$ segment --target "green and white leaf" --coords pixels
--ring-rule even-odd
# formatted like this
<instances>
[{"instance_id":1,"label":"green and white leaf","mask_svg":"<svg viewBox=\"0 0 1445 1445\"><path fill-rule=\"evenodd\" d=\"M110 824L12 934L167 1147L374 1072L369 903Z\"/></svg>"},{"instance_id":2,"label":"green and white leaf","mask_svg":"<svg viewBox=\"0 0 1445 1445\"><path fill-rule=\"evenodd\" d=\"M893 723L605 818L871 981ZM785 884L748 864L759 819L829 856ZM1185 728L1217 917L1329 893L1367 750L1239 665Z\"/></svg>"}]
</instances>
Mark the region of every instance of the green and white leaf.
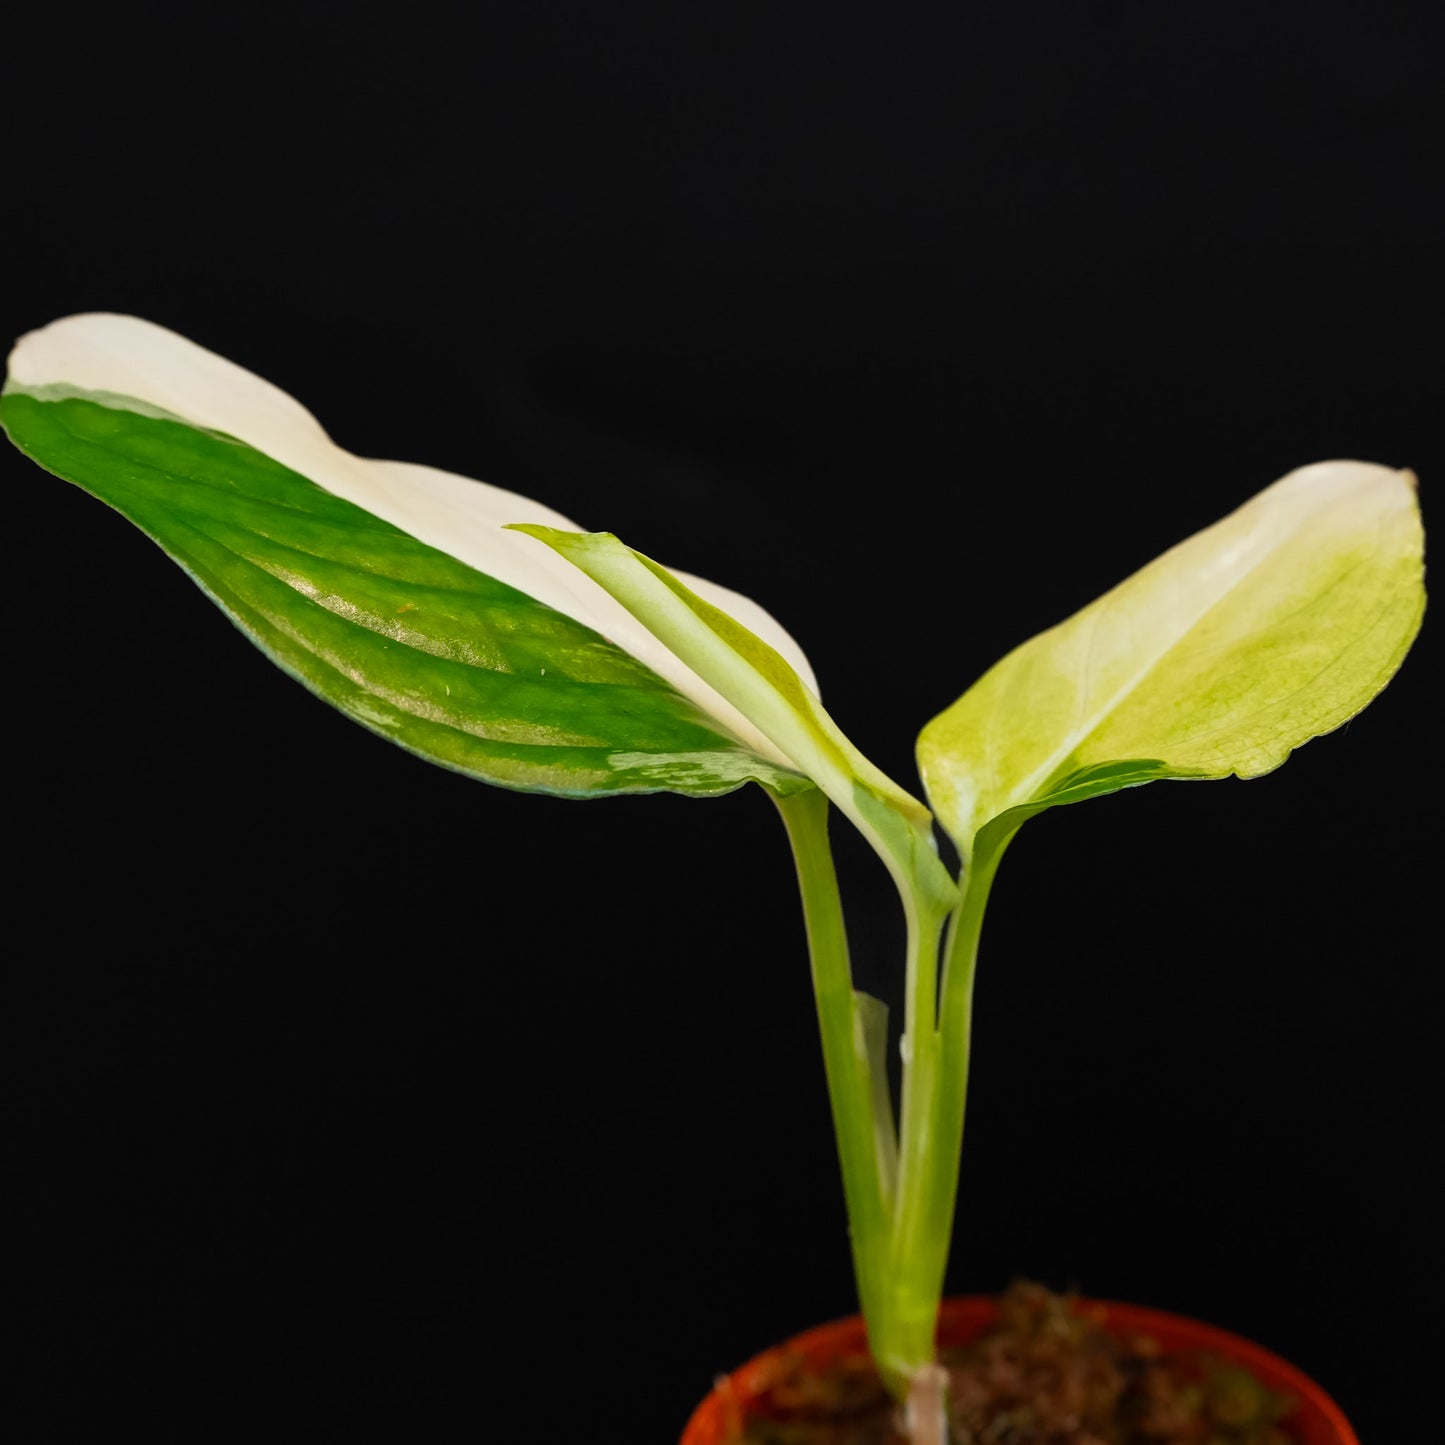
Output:
<instances>
[{"instance_id":1,"label":"green and white leaf","mask_svg":"<svg viewBox=\"0 0 1445 1445\"><path fill-rule=\"evenodd\" d=\"M1175 547L1066 621L1015 649L922 730L917 747L927 795L965 857L985 826L1001 843L1026 817L1042 809L1162 778L1256 777L1280 765L1292 749L1345 723L1376 695L1399 667L1420 625L1424 606L1422 533L1413 475L1370 464L1341 460L1295 470L1218 523Z\"/></svg>"},{"instance_id":2,"label":"green and white leaf","mask_svg":"<svg viewBox=\"0 0 1445 1445\"><path fill-rule=\"evenodd\" d=\"M905 897L921 895L927 907L948 910L956 900L954 886L936 855L929 810L869 762L842 733L790 663L771 645L654 561L631 549L610 533L582 533L524 523L518 529L545 542L603 587L671 651L721 694L732 700L798 771L812 780L862 831L888 865Z\"/></svg>"},{"instance_id":3,"label":"green and white leaf","mask_svg":"<svg viewBox=\"0 0 1445 1445\"><path fill-rule=\"evenodd\" d=\"M158 542L273 660L351 718L428 759L493 783L572 796L667 790L710 796L755 780L781 794L810 785L735 705L719 695L594 584L547 547L505 526L520 521L573 529L571 520L515 493L426 467L358 458L336 446L300 404L267 382L171 332L133 317L94 314L67 318L21 339L11 358L0 418L15 443L41 465L109 503ZM756 603L698 578L689 583L763 637L811 684L812 672L796 643ZM126 598L96 603L124 611Z\"/></svg>"}]
</instances>

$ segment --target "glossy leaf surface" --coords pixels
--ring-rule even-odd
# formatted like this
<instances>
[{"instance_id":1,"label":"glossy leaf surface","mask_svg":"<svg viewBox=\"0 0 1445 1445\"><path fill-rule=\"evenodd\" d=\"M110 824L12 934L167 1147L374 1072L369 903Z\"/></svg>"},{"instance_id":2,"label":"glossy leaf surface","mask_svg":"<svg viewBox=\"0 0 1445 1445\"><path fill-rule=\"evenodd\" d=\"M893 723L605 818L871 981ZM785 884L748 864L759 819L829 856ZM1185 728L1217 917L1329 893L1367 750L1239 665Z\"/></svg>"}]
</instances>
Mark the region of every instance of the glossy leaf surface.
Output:
<instances>
[{"instance_id":1,"label":"glossy leaf surface","mask_svg":"<svg viewBox=\"0 0 1445 1445\"><path fill-rule=\"evenodd\" d=\"M109 503L157 541L270 658L357 722L434 762L499 785L572 796L669 790L702 796L730 791L750 779L787 792L807 783L744 746L643 663L574 619L432 547L242 442L113 395L35 394L12 386L0 403L0 417L13 440L38 463ZM123 596L103 605L125 610Z\"/></svg>"},{"instance_id":2,"label":"glossy leaf surface","mask_svg":"<svg viewBox=\"0 0 1445 1445\"><path fill-rule=\"evenodd\" d=\"M1398 668L1419 628L1424 606L1421 526L1412 474L1360 462L1330 462L1293 471L1217 524L1182 542L1071 618L1014 650L922 731L918 747L920 768L937 815L966 855L985 825L1001 836L1039 809L1165 778L1256 777L1280 765L1292 749L1343 724L1372 700Z\"/></svg>"}]
</instances>

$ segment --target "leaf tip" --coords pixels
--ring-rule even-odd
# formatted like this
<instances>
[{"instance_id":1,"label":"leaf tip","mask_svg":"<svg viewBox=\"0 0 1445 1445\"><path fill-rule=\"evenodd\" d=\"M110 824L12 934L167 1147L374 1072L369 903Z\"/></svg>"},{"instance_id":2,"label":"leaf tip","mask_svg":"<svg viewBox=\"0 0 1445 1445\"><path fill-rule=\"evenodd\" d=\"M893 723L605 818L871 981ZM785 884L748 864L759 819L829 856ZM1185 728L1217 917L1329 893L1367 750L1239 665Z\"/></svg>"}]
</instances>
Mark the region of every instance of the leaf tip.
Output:
<instances>
[{"instance_id":1,"label":"leaf tip","mask_svg":"<svg viewBox=\"0 0 1445 1445\"><path fill-rule=\"evenodd\" d=\"M502 525L502 530L515 531L528 535L560 551L567 546L579 546L593 539L617 540L609 533L591 533L565 529L537 523L511 523Z\"/></svg>"}]
</instances>

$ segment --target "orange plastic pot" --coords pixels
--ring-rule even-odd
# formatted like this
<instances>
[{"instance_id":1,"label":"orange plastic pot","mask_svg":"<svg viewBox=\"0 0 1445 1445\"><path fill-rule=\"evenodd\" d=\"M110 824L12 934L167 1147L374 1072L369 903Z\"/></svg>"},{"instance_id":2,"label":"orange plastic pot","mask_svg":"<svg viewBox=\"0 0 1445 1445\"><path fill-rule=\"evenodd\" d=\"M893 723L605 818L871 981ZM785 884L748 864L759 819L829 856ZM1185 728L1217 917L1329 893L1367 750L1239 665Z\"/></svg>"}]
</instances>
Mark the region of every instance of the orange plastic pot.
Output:
<instances>
[{"instance_id":1,"label":"orange plastic pot","mask_svg":"<svg viewBox=\"0 0 1445 1445\"><path fill-rule=\"evenodd\" d=\"M1360 1445L1357 1436L1337 1405L1321 1387L1289 1362L1252 1342L1211 1325L1155 1309L1113 1301L1081 1300L1078 1305L1110 1328L1152 1335L1165 1350L1208 1352L1248 1368L1263 1384L1294 1399L1298 1404L1281 1425L1298 1445ZM749 1415L750 1407L787 1373L799 1365L822 1367L867 1350L862 1317L855 1316L818 1326L760 1354L720 1380L692 1414L679 1445L728 1445ZM938 1336L940 1349L966 1344L994 1321L998 1303L990 1296L967 1296L944 1301L940 1313Z\"/></svg>"}]
</instances>

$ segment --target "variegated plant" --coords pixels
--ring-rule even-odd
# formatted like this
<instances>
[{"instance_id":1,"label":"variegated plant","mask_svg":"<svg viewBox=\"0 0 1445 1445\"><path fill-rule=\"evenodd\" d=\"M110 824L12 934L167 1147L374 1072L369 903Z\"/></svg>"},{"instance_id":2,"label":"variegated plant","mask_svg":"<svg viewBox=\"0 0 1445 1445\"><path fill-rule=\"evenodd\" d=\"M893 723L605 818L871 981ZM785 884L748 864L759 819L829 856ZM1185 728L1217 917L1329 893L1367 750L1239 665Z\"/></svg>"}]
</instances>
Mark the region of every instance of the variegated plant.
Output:
<instances>
[{"instance_id":1,"label":"variegated plant","mask_svg":"<svg viewBox=\"0 0 1445 1445\"><path fill-rule=\"evenodd\" d=\"M1215 525L1178 545L1078 614L1013 651L921 731L917 756L931 810L862 757L823 709L806 656L776 622L748 598L666 568L519 495L423 466L361 459L338 448L302 406L258 377L162 328L128 316L96 314L68 317L22 338L12 354L0 415L12 440L43 467L93 493L149 533L272 660L356 722L430 760L495 785L580 798L665 790L710 797L754 781L778 803L797 861L860 1297L874 1353L895 1392L928 1375L959 1171L975 957L986 900L1001 855L1024 820L1047 808L1159 779L1255 777L1360 711L1396 672L1419 627L1424 604L1421 530L1413 476L1378 465L1333 461L1292 472ZM894 1108L886 1076L887 1019L882 1005L854 990L827 828L830 803L865 835L894 878L908 923L901 1097ZM937 856L934 814L964 862L956 881Z\"/></svg>"}]
</instances>

